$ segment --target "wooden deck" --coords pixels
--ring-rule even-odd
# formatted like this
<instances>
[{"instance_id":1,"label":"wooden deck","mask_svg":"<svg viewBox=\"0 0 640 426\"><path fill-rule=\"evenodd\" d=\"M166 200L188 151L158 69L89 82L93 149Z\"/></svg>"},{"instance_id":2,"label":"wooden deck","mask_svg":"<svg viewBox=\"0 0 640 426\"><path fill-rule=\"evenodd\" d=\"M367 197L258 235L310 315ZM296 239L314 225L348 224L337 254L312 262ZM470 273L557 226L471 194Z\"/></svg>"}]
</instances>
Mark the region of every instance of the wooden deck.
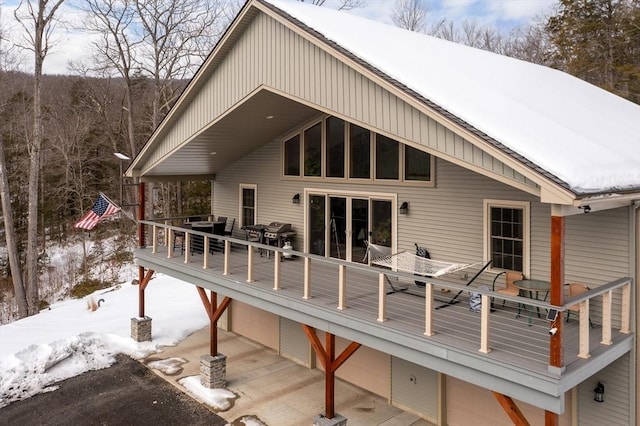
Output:
<instances>
[{"instance_id":1,"label":"wooden deck","mask_svg":"<svg viewBox=\"0 0 640 426\"><path fill-rule=\"evenodd\" d=\"M381 332L412 336L436 346L465 352L536 374L554 376L548 370L549 326L542 308L539 318L536 308L530 306L534 313L523 310L518 318L517 303L511 300L502 305L503 299L494 299L494 307L490 315L490 353L480 354L480 313L470 312L468 302L470 287L438 280L434 297L434 336L425 336L425 290L408 278L389 277L394 288L407 290L394 291L390 284L386 282L386 318L384 322L377 321L379 305L378 281L380 269L359 265L345 266L345 309L339 309L339 262L311 256L309 299L304 299L305 258L284 259L278 264L280 280L277 291L273 289L276 265L274 252L269 255L255 251L253 257L253 282L248 282L248 247L235 245L229 253L228 275L223 275L224 256L220 251L207 255L208 267L203 269L204 255L195 253L190 255L188 264L178 248L172 258L168 258L168 247L158 246L154 255L151 248L139 250L138 257L151 255L167 269L190 269L195 274L216 279L232 280L236 285L268 291L275 297L298 302L363 322L380 329ZM578 358L578 321L573 320L564 324L565 365L586 361ZM597 324L590 329L589 352L600 350L601 329ZM457 303L447 304L455 296ZM201 282L192 282L196 285L206 286ZM154 270L153 264L147 266Z\"/></svg>"}]
</instances>

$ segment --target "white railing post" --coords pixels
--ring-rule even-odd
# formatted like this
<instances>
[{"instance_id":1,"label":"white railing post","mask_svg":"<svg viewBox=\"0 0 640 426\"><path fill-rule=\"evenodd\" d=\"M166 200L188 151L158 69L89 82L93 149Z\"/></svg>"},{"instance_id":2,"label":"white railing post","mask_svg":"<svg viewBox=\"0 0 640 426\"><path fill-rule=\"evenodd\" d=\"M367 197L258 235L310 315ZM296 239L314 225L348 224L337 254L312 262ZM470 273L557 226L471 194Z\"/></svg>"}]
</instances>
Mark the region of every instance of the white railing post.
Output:
<instances>
[{"instance_id":1,"label":"white railing post","mask_svg":"<svg viewBox=\"0 0 640 426\"><path fill-rule=\"evenodd\" d=\"M339 278L338 306L337 309L342 310L346 309L346 269L345 265L340 264L338 268Z\"/></svg>"},{"instance_id":2,"label":"white railing post","mask_svg":"<svg viewBox=\"0 0 640 426\"><path fill-rule=\"evenodd\" d=\"M276 291L280 289L280 271L281 253L275 249L274 254L274 285L273 290L277 290Z\"/></svg>"},{"instance_id":3,"label":"white railing post","mask_svg":"<svg viewBox=\"0 0 640 426\"><path fill-rule=\"evenodd\" d=\"M425 285L425 330L424 335L429 336L434 336L433 325L433 284L428 281Z\"/></svg>"},{"instance_id":4,"label":"white railing post","mask_svg":"<svg viewBox=\"0 0 640 426\"><path fill-rule=\"evenodd\" d=\"M184 240L184 263L190 263L191 257L190 252L191 254L191 246L190 248L191 242L191 235L189 232L185 231Z\"/></svg>"},{"instance_id":5,"label":"white railing post","mask_svg":"<svg viewBox=\"0 0 640 426\"><path fill-rule=\"evenodd\" d=\"M254 281L253 276L253 263L254 247L251 245L248 246L247 260L248 264L247 265L247 282L250 283Z\"/></svg>"},{"instance_id":6,"label":"white railing post","mask_svg":"<svg viewBox=\"0 0 640 426\"><path fill-rule=\"evenodd\" d=\"M167 231L171 231L168 228L171 224L169 220L165 220L164 223L165 227L164 240L164 244L166 247L169 246L169 241L171 241L169 238L169 232Z\"/></svg>"},{"instance_id":7,"label":"white railing post","mask_svg":"<svg viewBox=\"0 0 640 426\"><path fill-rule=\"evenodd\" d=\"M309 299L311 298L310 293L310 281L311 263L311 259L305 256L304 261L304 273L303 284L304 288L303 293L303 299Z\"/></svg>"},{"instance_id":8,"label":"white railing post","mask_svg":"<svg viewBox=\"0 0 640 426\"><path fill-rule=\"evenodd\" d=\"M174 253L174 246L173 242L174 238L174 233L173 229L168 229L168 232L167 232L169 240L171 241L171 243L167 245L167 258L172 258Z\"/></svg>"},{"instance_id":9,"label":"white railing post","mask_svg":"<svg viewBox=\"0 0 640 426\"><path fill-rule=\"evenodd\" d=\"M488 295L482 294L481 297L481 347L479 351L486 354L490 352L491 350L489 346L489 323L491 307L490 298Z\"/></svg>"},{"instance_id":10,"label":"white railing post","mask_svg":"<svg viewBox=\"0 0 640 426\"><path fill-rule=\"evenodd\" d=\"M589 299L580 302L579 315L579 352L578 357L586 359L590 357L589 350Z\"/></svg>"},{"instance_id":11,"label":"white railing post","mask_svg":"<svg viewBox=\"0 0 640 426\"><path fill-rule=\"evenodd\" d=\"M379 273L379 297L378 316L377 321L382 322L386 321L386 279L384 273Z\"/></svg>"},{"instance_id":12,"label":"white railing post","mask_svg":"<svg viewBox=\"0 0 640 426\"><path fill-rule=\"evenodd\" d=\"M628 283L622 287L622 296L621 319L621 327L620 332L626 334L630 334L630 318L631 296L631 285L632 284Z\"/></svg>"},{"instance_id":13,"label":"white railing post","mask_svg":"<svg viewBox=\"0 0 640 426\"><path fill-rule=\"evenodd\" d=\"M209 266L209 257L208 255L209 251L210 237L208 236L204 236L203 243L203 269L207 269Z\"/></svg>"},{"instance_id":14,"label":"white railing post","mask_svg":"<svg viewBox=\"0 0 640 426\"><path fill-rule=\"evenodd\" d=\"M224 258L223 275L229 275L229 271L230 251L230 242L229 240L225 240L224 245Z\"/></svg>"},{"instance_id":15,"label":"white railing post","mask_svg":"<svg viewBox=\"0 0 640 426\"><path fill-rule=\"evenodd\" d=\"M152 252L153 254L157 253L157 226L154 222L154 224L152 227Z\"/></svg>"},{"instance_id":16,"label":"white railing post","mask_svg":"<svg viewBox=\"0 0 640 426\"><path fill-rule=\"evenodd\" d=\"M612 291L608 291L602 295L602 337L601 344L606 345L611 345L612 343L611 337L612 333Z\"/></svg>"}]
</instances>

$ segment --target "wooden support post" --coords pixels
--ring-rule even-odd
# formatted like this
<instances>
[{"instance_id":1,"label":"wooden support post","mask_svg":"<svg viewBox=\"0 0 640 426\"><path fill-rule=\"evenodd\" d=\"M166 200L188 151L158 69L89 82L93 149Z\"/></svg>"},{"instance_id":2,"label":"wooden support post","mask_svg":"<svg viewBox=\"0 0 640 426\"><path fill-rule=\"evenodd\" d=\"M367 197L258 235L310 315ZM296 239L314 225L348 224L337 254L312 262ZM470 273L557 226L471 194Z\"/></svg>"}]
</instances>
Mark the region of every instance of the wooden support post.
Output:
<instances>
[{"instance_id":1,"label":"wooden support post","mask_svg":"<svg viewBox=\"0 0 640 426\"><path fill-rule=\"evenodd\" d=\"M325 347L323 348L314 328L302 323L302 327L325 371L325 417L330 419L335 416L335 372L341 366L359 349L361 345L356 342L351 342L336 359L335 354L335 337L332 333L325 332Z\"/></svg>"},{"instance_id":2,"label":"wooden support post","mask_svg":"<svg viewBox=\"0 0 640 426\"><path fill-rule=\"evenodd\" d=\"M526 419L523 414L511 398L507 396L500 394L496 392L493 392L494 397L495 397L505 412L511 420L515 426L529 426L530 424Z\"/></svg>"},{"instance_id":3,"label":"wooden support post","mask_svg":"<svg viewBox=\"0 0 640 426\"><path fill-rule=\"evenodd\" d=\"M578 357L585 359L590 357L589 350L589 300L585 300L580 303L579 320L579 350Z\"/></svg>"},{"instance_id":4,"label":"wooden support post","mask_svg":"<svg viewBox=\"0 0 640 426\"><path fill-rule=\"evenodd\" d=\"M139 317L144 319L145 315L145 290L154 273L154 270L150 269L145 273L144 268L140 266L139 269L139 289L138 287L139 293Z\"/></svg>"},{"instance_id":5,"label":"wooden support post","mask_svg":"<svg viewBox=\"0 0 640 426\"><path fill-rule=\"evenodd\" d=\"M230 304L232 300L228 297L225 297L219 305L217 303L217 293L210 291L211 301L207 296L204 288L196 286L197 290L210 321L210 356L216 356L218 352L217 345L217 323L222 314Z\"/></svg>"},{"instance_id":6,"label":"wooden support post","mask_svg":"<svg viewBox=\"0 0 640 426\"><path fill-rule=\"evenodd\" d=\"M551 232L550 263L551 267L550 274L551 287L550 296L550 301L551 305L560 306L564 305L564 280L565 236L565 217L552 215L551 218ZM564 352L563 343L564 313L559 311L555 321L550 324L550 328L555 327L557 332L550 337L549 358L549 365L555 369L560 370L564 368ZM559 421L559 415L549 411L545 411L545 426L557 425Z\"/></svg>"}]
</instances>

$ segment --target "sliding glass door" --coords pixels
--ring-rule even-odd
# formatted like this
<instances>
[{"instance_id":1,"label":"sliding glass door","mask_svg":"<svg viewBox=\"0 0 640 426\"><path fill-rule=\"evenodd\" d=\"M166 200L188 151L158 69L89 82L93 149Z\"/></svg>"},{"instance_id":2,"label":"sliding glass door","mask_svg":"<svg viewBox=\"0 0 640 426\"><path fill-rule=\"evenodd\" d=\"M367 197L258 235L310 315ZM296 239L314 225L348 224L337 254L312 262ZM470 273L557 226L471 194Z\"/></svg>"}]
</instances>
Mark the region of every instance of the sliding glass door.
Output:
<instances>
[{"instance_id":1,"label":"sliding glass door","mask_svg":"<svg viewBox=\"0 0 640 426\"><path fill-rule=\"evenodd\" d=\"M368 197L345 195L319 194L309 194L308 201L307 235L309 236L308 249L310 253L361 263L367 263L366 252L367 242L392 247L394 239L394 231L392 209L394 199L381 197Z\"/></svg>"}]
</instances>

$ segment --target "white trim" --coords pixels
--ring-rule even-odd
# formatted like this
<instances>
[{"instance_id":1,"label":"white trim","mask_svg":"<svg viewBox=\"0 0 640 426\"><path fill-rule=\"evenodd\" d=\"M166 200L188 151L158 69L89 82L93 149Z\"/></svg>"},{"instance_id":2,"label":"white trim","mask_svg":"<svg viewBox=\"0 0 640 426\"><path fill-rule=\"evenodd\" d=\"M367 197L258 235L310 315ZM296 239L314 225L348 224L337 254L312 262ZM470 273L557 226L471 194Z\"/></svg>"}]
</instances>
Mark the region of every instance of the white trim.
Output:
<instances>
[{"instance_id":1,"label":"white trim","mask_svg":"<svg viewBox=\"0 0 640 426\"><path fill-rule=\"evenodd\" d=\"M239 221L239 228L245 225L243 222L243 189L252 189L254 192L254 224L259 223L257 222L258 214L258 197L257 184L246 184L240 183L239 186L238 215Z\"/></svg>"},{"instance_id":2,"label":"white trim","mask_svg":"<svg viewBox=\"0 0 640 426\"><path fill-rule=\"evenodd\" d=\"M530 233L531 227L530 206L530 202L505 200L485 199L483 210L483 247L484 259L488 261L492 258L490 244L491 217L490 212L491 207L510 208L523 209L523 273L525 277L530 276L530 243L531 237ZM491 265L489 271L500 271L502 270Z\"/></svg>"},{"instance_id":3,"label":"white trim","mask_svg":"<svg viewBox=\"0 0 640 426\"><path fill-rule=\"evenodd\" d=\"M303 215L304 215L303 221L304 237L303 245L305 252L309 252L308 229L308 200L310 195L322 195L326 197L336 196L340 197L366 199L370 202L375 200L391 202L391 210L392 229L393 237L391 243L391 249L394 254L397 250L398 232L398 198L397 193L372 192L319 188L304 188L302 200L304 207ZM350 215L351 213L350 202L347 203L347 222L351 221ZM371 209L369 209L369 216L368 221L371 222ZM324 208L329 209L328 201Z\"/></svg>"}]
</instances>

